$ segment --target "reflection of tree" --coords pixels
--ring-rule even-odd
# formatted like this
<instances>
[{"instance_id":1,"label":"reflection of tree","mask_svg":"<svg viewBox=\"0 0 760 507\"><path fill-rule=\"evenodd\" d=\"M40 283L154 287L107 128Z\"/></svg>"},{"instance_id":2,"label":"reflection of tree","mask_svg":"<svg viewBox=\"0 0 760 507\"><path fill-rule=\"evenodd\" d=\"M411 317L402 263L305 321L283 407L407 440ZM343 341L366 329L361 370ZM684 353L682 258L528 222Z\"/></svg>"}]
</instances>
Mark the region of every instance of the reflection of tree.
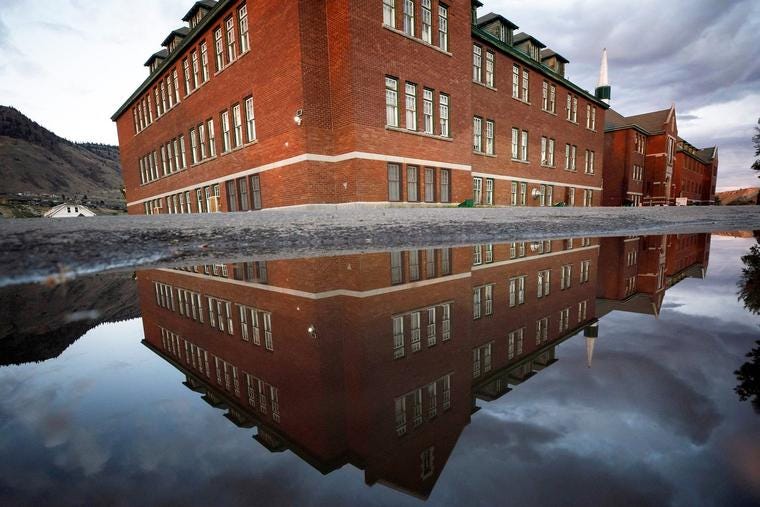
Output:
<instances>
[{"instance_id":1,"label":"reflection of tree","mask_svg":"<svg viewBox=\"0 0 760 507\"><path fill-rule=\"evenodd\" d=\"M754 348L745 356L751 359L741 366L738 370L734 372L739 382L735 390L742 401L750 400L755 411L760 414L760 340L755 342L758 346Z\"/></svg>"},{"instance_id":2,"label":"reflection of tree","mask_svg":"<svg viewBox=\"0 0 760 507\"><path fill-rule=\"evenodd\" d=\"M744 255L741 259L744 265L740 279L738 283L739 293L739 299L743 301L745 309L756 314L760 314L760 246L753 244L748 254Z\"/></svg>"}]
</instances>

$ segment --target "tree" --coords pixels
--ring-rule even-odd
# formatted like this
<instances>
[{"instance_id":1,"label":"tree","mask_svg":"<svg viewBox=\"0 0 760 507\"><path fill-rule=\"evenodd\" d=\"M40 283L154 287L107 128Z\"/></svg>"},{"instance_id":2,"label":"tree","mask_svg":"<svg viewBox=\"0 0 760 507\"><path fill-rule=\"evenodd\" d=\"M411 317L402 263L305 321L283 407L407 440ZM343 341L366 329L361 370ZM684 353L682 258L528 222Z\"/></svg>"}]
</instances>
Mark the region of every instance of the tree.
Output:
<instances>
[{"instance_id":1,"label":"tree","mask_svg":"<svg viewBox=\"0 0 760 507\"><path fill-rule=\"evenodd\" d=\"M755 314L760 314L760 246L754 245L750 248L750 252L740 258L744 265L738 285L739 292L738 293L739 298L744 304L745 309ZM757 241L760 242L760 237Z\"/></svg>"},{"instance_id":2,"label":"tree","mask_svg":"<svg viewBox=\"0 0 760 507\"><path fill-rule=\"evenodd\" d=\"M752 167L753 170L760 171L760 117L758 120L758 126L755 127L755 134L752 139L754 145L755 151L755 157L758 157L753 164ZM760 174L758 177L760 178Z\"/></svg>"},{"instance_id":3,"label":"tree","mask_svg":"<svg viewBox=\"0 0 760 507\"><path fill-rule=\"evenodd\" d=\"M758 345L747 353L746 357L750 359L734 372L739 382L734 391L738 394L741 401L750 401L755 411L760 414L760 340L754 342Z\"/></svg>"}]
</instances>

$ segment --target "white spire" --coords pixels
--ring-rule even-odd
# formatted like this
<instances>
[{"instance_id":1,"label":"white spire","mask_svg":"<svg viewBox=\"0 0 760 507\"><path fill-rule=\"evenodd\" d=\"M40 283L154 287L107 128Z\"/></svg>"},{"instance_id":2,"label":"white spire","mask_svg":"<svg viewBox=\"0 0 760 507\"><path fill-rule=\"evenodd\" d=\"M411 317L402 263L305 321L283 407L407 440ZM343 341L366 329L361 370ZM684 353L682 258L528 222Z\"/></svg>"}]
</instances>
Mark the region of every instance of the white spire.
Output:
<instances>
[{"instance_id":1,"label":"white spire","mask_svg":"<svg viewBox=\"0 0 760 507\"><path fill-rule=\"evenodd\" d=\"M593 356L594 347L596 339L595 337L590 337L586 336L587 359L587 367L591 369Z\"/></svg>"},{"instance_id":2,"label":"white spire","mask_svg":"<svg viewBox=\"0 0 760 507\"><path fill-rule=\"evenodd\" d=\"M604 47L602 55L600 72L597 87L609 86L608 71L607 51Z\"/></svg>"}]
</instances>

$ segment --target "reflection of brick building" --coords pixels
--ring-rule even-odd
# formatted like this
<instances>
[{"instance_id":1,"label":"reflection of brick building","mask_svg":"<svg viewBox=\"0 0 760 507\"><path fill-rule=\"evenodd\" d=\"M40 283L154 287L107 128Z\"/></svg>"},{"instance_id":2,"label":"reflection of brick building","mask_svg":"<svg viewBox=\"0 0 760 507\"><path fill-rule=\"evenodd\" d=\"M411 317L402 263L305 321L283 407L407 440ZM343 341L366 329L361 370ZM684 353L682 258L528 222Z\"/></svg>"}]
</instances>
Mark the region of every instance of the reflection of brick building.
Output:
<instances>
[{"instance_id":1,"label":"reflection of brick building","mask_svg":"<svg viewBox=\"0 0 760 507\"><path fill-rule=\"evenodd\" d=\"M379 482L427 498L475 407L475 397L494 399L555 361L555 345L593 322L598 246L596 241L577 239L573 242L549 241L300 260L201 267L188 270L156 270L140 273L138 281L144 318L145 343L188 375L187 385L203 394L207 402L228 410L227 417L240 426L257 426L257 440L273 451L289 449L325 473L348 462L364 470L367 483Z\"/></svg>"},{"instance_id":2,"label":"reflection of brick building","mask_svg":"<svg viewBox=\"0 0 760 507\"><path fill-rule=\"evenodd\" d=\"M686 199L687 204L714 204L718 165L717 148L698 150L678 136L675 105L668 109L634 116L624 117L612 109L607 112L605 130L604 204L609 206L630 205L651 205L676 204L676 198Z\"/></svg>"},{"instance_id":3,"label":"reflection of brick building","mask_svg":"<svg viewBox=\"0 0 760 507\"><path fill-rule=\"evenodd\" d=\"M476 16L477 0L356 2L348 1L241 2L204 0L195 3L184 19L189 25L168 34L163 49L148 60L149 76L113 116L117 125L129 212L133 214L230 211L325 203L368 202L457 203L473 197L481 204L548 205L558 202L599 204L605 104L564 77L567 60L530 35L514 32L517 27L499 15ZM287 27L271 37L271 26Z\"/></svg>"},{"instance_id":4,"label":"reflection of brick building","mask_svg":"<svg viewBox=\"0 0 760 507\"><path fill-rule=\"evenodd\" d=\"M633 236L621 238L601 238L600 243L600 266L597 307L599 318L614 310L651 314L658 317L663 301L665 291L686 277L703 278L709 262L710 234L687 234L685 235Z\"/></svg>"}]
</instances>

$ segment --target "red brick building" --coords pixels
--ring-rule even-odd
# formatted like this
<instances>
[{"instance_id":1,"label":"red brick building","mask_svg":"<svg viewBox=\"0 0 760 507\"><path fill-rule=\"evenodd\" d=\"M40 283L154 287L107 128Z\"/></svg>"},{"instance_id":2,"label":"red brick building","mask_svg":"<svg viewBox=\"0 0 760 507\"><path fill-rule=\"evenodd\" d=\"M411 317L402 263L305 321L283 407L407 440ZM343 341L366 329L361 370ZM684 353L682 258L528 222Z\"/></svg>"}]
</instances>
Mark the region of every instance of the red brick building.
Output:
<instances>
[{"instance_id":1,"label":"red brick building","mask_svg":"<svg viewBox=\"0 0 760 507\"><path fill-rule=\"evenodd\" d=\"M114 115L119 136L128 207L130 214L229 211L328 203L364 202L451 205L471 198L483 205L600 204L602 184L603 129L606 105L565 78L566 59L530 35L514 32L517 26L494 13L477 19L477 0L401 0L351 1L298 0L293 2L201 0L183 17L188 25L172 31L164 41L164 48L146 62L150 75ZM271 27L284 27L272 37Z\"/></svg>"},{"instance_id":2,"label":"red brick building","mask_svg":"<svg viewBox=\"0 0 760 507\"><path fill-rule=\"evenodd\" d=\"M138 282L146 344L187 375L187 386L202 393L208 403L227 410L226 416L241 427L256 427L258 441L274 452L289 449L324 473L350 463L364 471L367 484L382 483L423 498L428 496L476 406L476 398L491 400L504 394L556 360L555 346L594 322L598 244L594 239L544 241L285 261L256 262L140 272Z\"/></svg>"},{"instance_id":3,"label":"red brick building","mask_svg":"<svg viewBox=\"0 0 760 507\"><path fill-rule=\"evenodd\" d=\"M605 128L604 206L633 205L661 205L690 204L705 205L714 203L718 164L717 147L698 150L678 136L675 105L670 108L640 115L625 117L611 109L607 112Z\"/></svg>"}]
</instances>

